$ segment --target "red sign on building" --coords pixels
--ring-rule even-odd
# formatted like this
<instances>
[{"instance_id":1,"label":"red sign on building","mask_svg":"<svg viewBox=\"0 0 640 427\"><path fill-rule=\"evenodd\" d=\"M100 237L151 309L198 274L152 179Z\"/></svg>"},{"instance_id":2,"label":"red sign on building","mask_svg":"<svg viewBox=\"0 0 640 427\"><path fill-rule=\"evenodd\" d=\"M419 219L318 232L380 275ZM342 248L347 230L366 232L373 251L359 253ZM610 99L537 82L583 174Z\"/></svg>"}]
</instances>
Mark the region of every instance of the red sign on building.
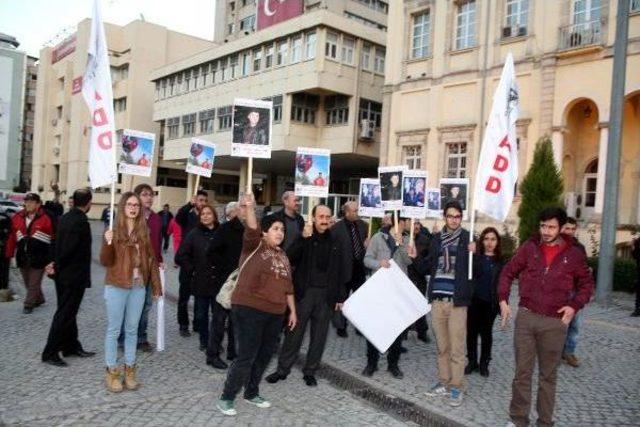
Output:
<instances>
[{"instance_id":1,"label":"red sign on building","mask_svg":"<svg viewBox=\"0 0 640 427\"><path fill-rule=\"evenodd\" d=\"M62 42L55 47L52 52L52 64L54 64L63 58L70 54L74 52L76 48L76 37L77 36L73 35Z\"/></svg>"},{"instance_id":2,"label":"red sign on building","mask_svg":"<svg viewBox=\"0 0 640 427\"><path fill-rule=\"evenodd\" d=\"M75 78L74 78L72 82L72 95L74 95L77 93L81 92L82 88L82 83L83 79L82 76L80 76Z\"/></svg>"},{"instance_id":3,"label":"red sign on building","mask_svg":"<svg viewBox=\"0 0 640 427\"><path fill-rule=\"evenodd\" d=\"M303 0L258 0L257 13L257 30L265 29L271 26L285 21L298 16L302 14L304 9Z\"/></svg>"}]
</instances>

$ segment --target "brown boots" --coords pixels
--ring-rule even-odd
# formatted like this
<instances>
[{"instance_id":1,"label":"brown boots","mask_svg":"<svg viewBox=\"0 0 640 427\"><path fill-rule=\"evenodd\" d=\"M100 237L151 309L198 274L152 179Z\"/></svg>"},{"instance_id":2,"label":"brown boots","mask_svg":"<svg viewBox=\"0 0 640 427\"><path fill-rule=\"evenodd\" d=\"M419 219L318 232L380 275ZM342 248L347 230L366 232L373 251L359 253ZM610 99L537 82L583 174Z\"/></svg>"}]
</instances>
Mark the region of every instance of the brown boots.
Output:
<instances>
[{"instance_id":1,"label":"brown boots","mask_svg":"<svg viewBox=\"0 0 640 427\"><path fill-rule=\"evenodd\" d=\"M123 383L122 379L123 369L119 367L109 369L109 368L106 369L106 378L105 376L107 390L114 393L120 393L123 389ZM136 366L129 366L125 365L124 370L124 387L128 390L136 390L140 385L136 379Z\"/></svg>"}]
</instances>

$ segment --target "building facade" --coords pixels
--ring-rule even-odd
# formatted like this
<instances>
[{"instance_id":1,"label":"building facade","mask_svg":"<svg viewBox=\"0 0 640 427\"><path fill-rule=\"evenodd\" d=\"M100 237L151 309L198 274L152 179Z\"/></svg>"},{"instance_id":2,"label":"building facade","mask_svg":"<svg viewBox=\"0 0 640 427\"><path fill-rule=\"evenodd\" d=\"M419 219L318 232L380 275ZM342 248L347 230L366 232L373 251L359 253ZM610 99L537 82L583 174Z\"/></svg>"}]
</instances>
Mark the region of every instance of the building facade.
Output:
<instances>
[{"instance_id":1,"label":"building facade","mask_svg":"<svg viewBox=\"0 0 640 427\"><path fill-rule=\"evenodd\" d=\"M34 128L35 108L37 85L37 77L38 59L27 55L26 60L25 78L24 89L25 87L23 116L22 137L19 186L22 191L26 191L31 188L32 170L32 156L33 148Z\"/></svg>"},{"instance_id":2,"label":"building facade","mask_svg":"<svg viewBox=\"0 0 640 427\"><path fill-rule=\"evenodd\" d=\"M250 1L217 1L216 38L220 45L157 70L151 75L156 87L153 117L161 126L161 158L157 181L159 195L169 186L189 187L183 198L192 192L195 178L183 172L192 136L215 142L217 146L213 177L199 181L202 187L214 192L216 201L223 202L236 199L246 180L245 159L231 157L231 115L234 98L266 99L273 101L272 153L271 160L254 160L253 189L260 204L278 204L282 192L293 187L294 157L297 147L330 148L332 155L330 194L356 194L359 177L375 175L378 164L384 77L387 2L376 0L301 0L302 12L299 16L255 32L257 5Z\"/></svg>"},{"instance_id":3,"label":"building facade","mask_svg":"<svg viewBox=\"0 0 640 427\"><path fill-rule=\"evenodd\" d=\"M606 149L608 140L611 86L617 0L569 0L547 1L519 0L404 0L390 3L387 44L396 48L388 50L385 80L381 162L387 164L407 164L411 167L427 169L433 186L439 177L469 177L473 182L483 128L491 108L491 102L507 52L513 52L520 95L520 117L517 124L520 175L524 176L532 160L536 141L545 135L552 138L555 158L564 178L565 198L569 213L589 224L598 224L602 217ZM629 30L620 181L619 224L636 224L640 222L640 65L640 1L630 0ZM508 221L515 223L518 204L517 196Z\"/></svg>"},{"instance_id":4,"label":"building facade","mask_svg":"<svg viewBox=\"0 0 640 427\"><path fill-rule=\"evenodd\" d=\"M89 186L88 175L88 160L90 125L90 115L81 92L82 80L87 60L87 47L90 31L90 19L85 19L78 24L76 33L54 47L46 47L41 50L37 80L31 190L41 193L45 199L53 197L53 193L50 189L51 183L58 183L62 194L70 196L77 188ZM164 27L143 21L137 20L122 27L105 23L113 89L116 130L131 129L153 133L159 136L160 126L151 117L154 94L154 86L150 79L151 71L163 65L187 57L212 46L212 42L168 30ZM155 185L156 173L155 167L152 176L148 178L119 175L117 192L127 191L139 183L147 182ZM96 218L109 202L109 188L97 189L94 198L94 208L89 215ZM154 161L157 165L159 151L155 150Z\"/></svg>"}]
</instances>

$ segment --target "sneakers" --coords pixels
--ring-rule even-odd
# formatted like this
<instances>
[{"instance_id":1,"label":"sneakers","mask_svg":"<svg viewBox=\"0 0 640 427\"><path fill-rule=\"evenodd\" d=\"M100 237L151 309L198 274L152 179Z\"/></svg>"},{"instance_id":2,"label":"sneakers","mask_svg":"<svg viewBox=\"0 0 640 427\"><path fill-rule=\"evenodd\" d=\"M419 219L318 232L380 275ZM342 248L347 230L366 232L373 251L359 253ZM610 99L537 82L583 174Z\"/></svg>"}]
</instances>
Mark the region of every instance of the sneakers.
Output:
<instances>
[{"instance_id":1,"label":"sneakers","mask_svg":"<svg viewBox=\"0 0 640 427\"><path fill-rule=\"evenodd\" d=\"M216 406L224 415L229 416L233 416L237 415L237 412L235 408L235 402L232 400L219 399Z\"/></svg>"},{"instance_id":2,"label":"sneakers","mask_svg":"<svg viewBox=\"0 0 640 427\"><path fill-rule=\"evenodd\" d=\"M447 394L447 388L439 382L432 386L432 388L424 394L428 397L438 397L443 396Z\"/></svg>"},{"instance_id":3,"label":"sneakers","mask_svg":"<svg viewBox=\"0 0 640 427\"><path fill-rule=\"evenodd\" d=\"M265 399L260 396L256 396L256 397L249 399L244 399L246 402L251 404L259 408L269 408L271 407L271 403Z\"/></svg>"},{"instance_id":4,"label":"sneakers","mask_svg":"<svg viewBox=\"0 0 640 427\"><path fill-rule=\"evenodd\" d=\"M448 401L449 405L453 407L457 407L461 405L463 401L463 392L459 389L455 388L451 388L450 396Z\"/></svg>"},{"instance_id":5,"label":"sneakers","mask_svg":"<svg viewBox=\"0 0 640 427\"><path fill-rule=\"evenodd\" d=\"M567 353L563 353L562 358L567 364L573 367L578 367L580 366L580 362L578 358L573 354Z\"/></svg>"}]
</instances>

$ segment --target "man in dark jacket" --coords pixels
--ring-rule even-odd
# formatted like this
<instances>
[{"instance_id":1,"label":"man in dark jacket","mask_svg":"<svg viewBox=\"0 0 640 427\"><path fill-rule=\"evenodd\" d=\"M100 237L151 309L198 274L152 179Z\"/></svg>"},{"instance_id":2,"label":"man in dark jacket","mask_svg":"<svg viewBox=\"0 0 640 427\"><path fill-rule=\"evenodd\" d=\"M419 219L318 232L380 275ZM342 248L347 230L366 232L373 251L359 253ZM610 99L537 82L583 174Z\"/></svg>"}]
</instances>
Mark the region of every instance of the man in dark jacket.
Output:
<instances>
[{"instance_id":1,"label":"man in dark jacket","mask_svg":"<svg viewBox=\"0 0 640 427\"><path fill-rule=\"evenodd\" d=\"M305 224L303 217L299 213L299 201L294 192L292 191L286 191L283 193L282 200L284 205L283 209L273 213L274 217L283 222L285 226L285 237L281 246L286 251L288 248L297 238L301 234Z\"/></svg>"},{"instance_id":2,"label":"man in dark jacket","mask_svg":"<svg viewBox=\"0 0 640 427\"><path fill-rule=\"evenodd\" d=\"M416 250L416 254L420 257L427 257L432 236L428 229L421 224L417 219L414 223L414 245ZM427 283L426 276L418 271L415 265L410 264L407 269L407 275L421 293L422 295L426 295L427 287ZM416 331L418 339L426 343L430 343L430 339L427 333L428 331L428 324L426 320L426 316L421 316L414 324L413 326Z\"/></svg>"},{"instance_id":3,"label":"man in dark jacket","mask_svg":"<svg viewBox=\"0 0 640 427\"><path fill-rule=\"evenodd\" d=\"M214 291L217 295L230 274L239 267L239 261L242 249L244 228L243 222L246 214L246 204L242 201L232 206L226 213L228 220L220 226L209 248L208 254L216 269L216 276L214 282ZM229 366L220 357L221 347L226 325L227 335L227 360L233 360L236 356L234 335L230 312L215 301L210 326L210 331L207 349L207 364L217 369L225 369Z\"/></svg>"},{"instance_id":4,"label":"man in dark jacket","mask_svg":"<svg viewBox=\"0 0 640 427\"><path fill-rule=\"evenodd\" d=\"M344 274L341 270L341 260L343 255L340 244L329 229L329 225L332 214L331 209L323 205L317 205L312 210L313 222L306 225L303 232L289 248L287 255L294 269L294 286L298 323L294 330L287 332L279 357L277 370L266 378L267 382L272 383L286 379L297 357L307 327L307 323L311 322L310 331L311 333L305 366L303 370L303 379L308 386L317 386L315 373L319 366L325 346L329 325L333 311L340 309L346 297L346 291L344 285Z\"/></svg>"},{"instance_id":5,"label":"man in dark jacket","mask_svg":"<svg viewBox=\"0 0 640 427\"><path fill-rule=\"evenodd\" d=\"M637 266L636 294L635 306L635 310L631 314L632 317L640 317L640 233L633 239L632 246L632 255L636 262Z\"/></svg>"},{"instance_id":6,"label":"man in dark jacket","mask_svg":"<svg viewBox=\"0 0 640 427\"><path fill-rule=\"evenodd\" d=\"M55 244L53 269L57 298L57 309L54 315L48 337L47 343L42 354L42 361L55 366L67 366L66 362L60 358L59 352L62 351L63 356L92 357L95 353L84 350L78 339L78 330L76 317L86 289L91 286L91 249L92 235L86 213L90 210L92 197L91 191L87 189L79 189L73 193L74 207L70 211L62 216L59 223Z\"/></svg>"},{"instance_id":7,"label":"man in dark jacket","mask_svg":"<svg viewBox=\"0 0 640 427\"><path fill-rule=\"evenodd\" d=\"M515 375L512 385L512 396L509 410L511 421L518 427L529 425L529 415L531 403L531 386L534 367L537 357L539 370L539 382L537 404L538 426L553 426L553 417L557 371L566 337L568 325L576 314L589 300L593 292L594 282L583 252L575 243L574 239L561 234L560 230L567 220L566 212L559 208L547 208L539 214L539 235L534 236L523 244L501 273L498 288L498 294L503 328L511 315L509 300L510 289L514 280L518 279L520 301L514 334L515 360Z\"/></svg>"},{"instance_id":8,"label":"man in dark jacket","mask_svg":"<svg viewBox=\"0 0 640 427\"><path fill-rule=\"evenodd\" d=\"M165 204L162 211L159 213L161 220L161 231L163 242L163 251L166 252L169 246L169 240L170 238L168 234L168 228L169 224L173 218L173 214L171 213L169 204Z\"/></svg>"}]
</instances>

